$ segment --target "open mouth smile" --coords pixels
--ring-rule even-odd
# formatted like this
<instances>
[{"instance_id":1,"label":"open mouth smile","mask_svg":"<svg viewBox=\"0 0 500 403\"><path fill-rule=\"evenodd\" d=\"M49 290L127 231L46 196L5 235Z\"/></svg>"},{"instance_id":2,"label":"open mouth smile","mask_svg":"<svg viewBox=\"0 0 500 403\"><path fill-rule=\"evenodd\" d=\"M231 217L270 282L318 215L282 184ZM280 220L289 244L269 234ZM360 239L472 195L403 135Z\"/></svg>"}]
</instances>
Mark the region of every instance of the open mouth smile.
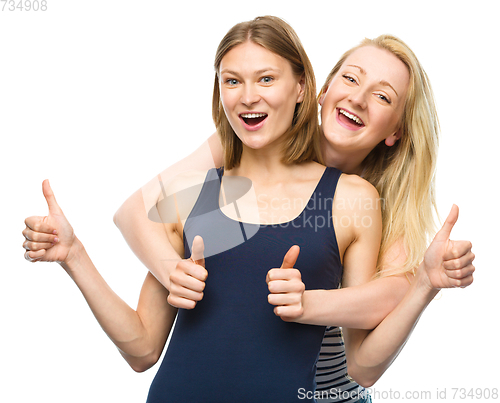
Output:
<instances>
[{"instance_id":1,"label":"open mouth smile","mask_svg":"<svg viewBox=\"0 0 500 403\"><path fill-rule=\"evenodd\" d=\"M356 115L351 113L346 110L341 108L337 108L337 119L340 125L350 130L357 130L365 126L362 120Z\"/></svg>"},{"instance_id":2,"label":"open mouth smile","mask_svg":"<svg viewBox=\"0 0 500 403\"><path fill-rule=\"evenodd\" d=\"M243 113L239 114L240 119L243 123L244 127L248 130L252 131L259 130L264 124L268 116L266 113L262 113L256 112L258 113Z\"/></svg>"}]
</instances>

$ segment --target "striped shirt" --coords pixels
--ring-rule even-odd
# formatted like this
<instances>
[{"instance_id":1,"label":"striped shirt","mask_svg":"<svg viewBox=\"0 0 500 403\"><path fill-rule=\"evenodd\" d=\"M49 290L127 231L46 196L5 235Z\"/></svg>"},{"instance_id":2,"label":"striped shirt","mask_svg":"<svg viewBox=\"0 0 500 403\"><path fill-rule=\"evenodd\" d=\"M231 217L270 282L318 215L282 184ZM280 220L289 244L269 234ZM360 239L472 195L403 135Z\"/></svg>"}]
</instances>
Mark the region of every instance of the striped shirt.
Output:
<instances>
[{"instance_id":1,"label":"striped shirt","mask_svg":"<svg viewBox=\"0 0 500 403\"><path fill-rule=\"evenodd\" d=\"M363 399L367 393L365 389L350 378L347 373L347 366L344 343L342 335L341 329L337 327L329 327L326 329L317 365L316 380L316 395L319 396L318 402L325 403L343 403L356 402Z\"/></svg>"}]
</instances>

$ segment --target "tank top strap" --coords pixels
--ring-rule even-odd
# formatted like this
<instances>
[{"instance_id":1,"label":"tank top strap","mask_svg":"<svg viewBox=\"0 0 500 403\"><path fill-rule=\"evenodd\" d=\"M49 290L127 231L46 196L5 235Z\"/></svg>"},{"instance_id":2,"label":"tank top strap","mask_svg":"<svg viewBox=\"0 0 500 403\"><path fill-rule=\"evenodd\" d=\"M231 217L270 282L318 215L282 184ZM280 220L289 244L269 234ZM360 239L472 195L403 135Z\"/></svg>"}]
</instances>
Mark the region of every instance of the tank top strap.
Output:
<instances>
[{"instance_id":1,"label":"tank top strap","mask_svg":"<svg viewBox=\"0 0 500 403\"><path fill-rule=\"evenodd\" d=\"M332 197L334 196L338 181L342 173L341 171L335 168L331 167L327 167L324 174L318 185L315 191L321 193L325 197L331 196Z\"/></svg>"},{"instance_id":2,"label":"tank top strap","mask_svg":"<svg viewBox=\"0 0 500 403\"><path fill-rule=\"evenodd\" d=\"M219 209L219 197L221 182L221 177L219 171L220 169L213 168L208 171L199 196L188 218L191 218L205 214Z\"/></svg>"},{"instance_id":3,"label":"tank top strap","mask_svg":"<svg viewBox=\"0 0 500 403\"><path fill-rule=\"evenodd\" d=\"M342 172L334 167L327 167L316 187L306 207L306 210L315 210L316 213L321 212L328 214L332 212L333 200L338 182Z\"/></svg>"}]
</instances>

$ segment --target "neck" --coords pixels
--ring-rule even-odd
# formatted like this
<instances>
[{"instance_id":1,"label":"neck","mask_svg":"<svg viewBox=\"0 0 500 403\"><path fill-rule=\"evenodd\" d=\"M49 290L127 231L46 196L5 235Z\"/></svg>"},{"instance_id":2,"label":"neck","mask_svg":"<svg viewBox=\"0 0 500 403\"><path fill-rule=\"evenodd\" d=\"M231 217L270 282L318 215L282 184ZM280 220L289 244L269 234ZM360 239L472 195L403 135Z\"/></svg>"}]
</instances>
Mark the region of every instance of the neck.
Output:
<instances>
[{"instance_id":1,"label":"neck","mask_svg":"<svg viewBox=\"0 0 500 403\"><path fill-rule=\"evenodd\" d=\"M336 168L347 174L354 174L362 176L363 168L362 162L367 155L360 155L359 151L341 150L336 150L328 141L325 136L321 136L321 143L324 161L327 166Z\"/></svg>"},{"instance_id":2,"label":"neck","mask_svg":"<svg viewBox=\"0 0 500 403\"><path fill-rule=\"evenodd\" d=\"M230 175L239 176L243 176L253 178L259 178L263 179L271 176L276 179L286 174L291 166L287 165L282 162L282 154L275 152L263 152L263 150L254 150L243 146L243 150L240 162L238 166L226 172Z\"/></svg>"}]
</instances>

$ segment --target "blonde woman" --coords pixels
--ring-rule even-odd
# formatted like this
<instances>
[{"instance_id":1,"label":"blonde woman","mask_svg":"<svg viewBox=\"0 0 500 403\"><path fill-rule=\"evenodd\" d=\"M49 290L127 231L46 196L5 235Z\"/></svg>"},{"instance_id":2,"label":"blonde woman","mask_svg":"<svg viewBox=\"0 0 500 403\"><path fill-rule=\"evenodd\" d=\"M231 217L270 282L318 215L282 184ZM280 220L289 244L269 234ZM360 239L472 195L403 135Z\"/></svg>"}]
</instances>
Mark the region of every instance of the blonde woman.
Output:
<instances>
[{"instance_id":1,"label":"blonde woman","mask_svg":"<svg viewBox=\"0 0 500 403\"><path fill-rule=\"evenodd\" d=\"M290 277L286 283L280 279L268 279L271 291L270 302L277 305L276 313L285 319L318 324L343 326L349 340L347 360L350 375L366 386L373 384L390 364L406 340L421 313L440 287L468 286L472 280L473 273L471 246L468 242L448 243L448 236L458 213L455 208L421 264L428 236L432 233L433 181L437 143L437 122L431 92L425 74L411 51L398 38L380 37L346 53L333 70L321 92L323 141L322 150L327 165L364 176L376 186L382 196L384 232L381 253L378 260L379 279L369 282L360 277L349 282L354 286L332 291L309 290L302 294L299 303L289 304L283 302L290 290L301 282L292 268L279 272ZM170 290L169 301L175 306L190 309L203 298L205 271L199 266L185 271L178 265L164 225L147 219L159 216L151 208L164 198L160 188L167 187L176 175L189 169L208 168L222 164L222 153L218 136L214 135L190 157L162 173L160 180L155 179L128 199L115 216L115 220L133 250L162 283ZM360 396L361 388L347 378L342 341L338 327L327 330L316 377L318 397L346 401L346 391L353 402ZM393 72L387 76L373 68L373 60ZM406 76L406 87L401 90L394 82ZM44 252L27 252L30 259L36 259ZM283 288L277 292L272 285L281 282ZM348 328L376 329L370 333ZM341 70L348 65L354 71ZM385 337L390 331L392 339ZM411 173L413 181L407 181Z\"/></svg>"}]
</instances>

